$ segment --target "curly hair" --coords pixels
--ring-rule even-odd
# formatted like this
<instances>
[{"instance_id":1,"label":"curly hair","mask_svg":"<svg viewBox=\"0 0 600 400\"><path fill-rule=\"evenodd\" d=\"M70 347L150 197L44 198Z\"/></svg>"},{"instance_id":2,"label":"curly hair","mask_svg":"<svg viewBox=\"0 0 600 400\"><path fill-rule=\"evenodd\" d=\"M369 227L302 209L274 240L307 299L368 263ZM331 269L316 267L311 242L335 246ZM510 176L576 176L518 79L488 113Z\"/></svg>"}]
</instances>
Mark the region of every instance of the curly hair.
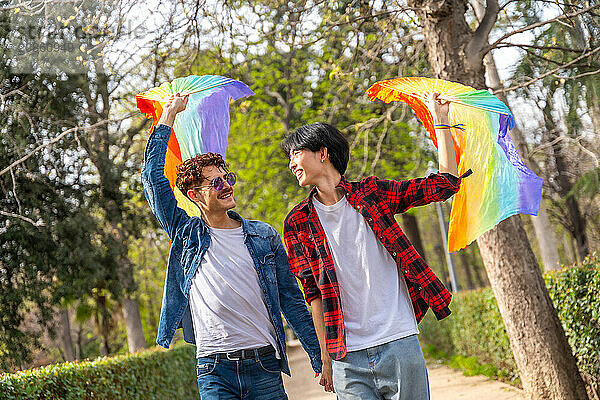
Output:
<instances>
[{"instance_id":1,"label":"curly hair","mask_svg":"<svg viewBox=\"0 0 600 400\"><path fill-rule=\"evenodd\" d=\"M210 153L200 154L192 158L185 161L181 164L177 166L176 185L185 195L187 191L192 188L200 185L203 179L208 179L202 174L202 170L204 167L213 166L228 171L228 165L220 154L208 152Z\"/></svg>"}]
</instances>

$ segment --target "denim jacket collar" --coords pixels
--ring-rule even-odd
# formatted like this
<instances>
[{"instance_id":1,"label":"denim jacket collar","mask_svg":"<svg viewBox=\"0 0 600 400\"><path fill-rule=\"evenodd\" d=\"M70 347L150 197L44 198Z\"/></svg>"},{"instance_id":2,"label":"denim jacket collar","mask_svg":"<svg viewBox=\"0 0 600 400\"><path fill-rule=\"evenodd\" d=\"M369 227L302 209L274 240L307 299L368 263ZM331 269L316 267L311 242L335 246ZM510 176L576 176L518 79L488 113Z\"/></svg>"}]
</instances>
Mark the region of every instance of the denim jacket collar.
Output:
<instances>
[{"instance_id":1,"label":"denim jacket collar","mask_svg":"<svg viewBox=\"0 0 600 400\"><path fill-rule=\"evenodd\" d=\"M240 216L237 212L230 210L227 211L228 216L234 220L241 222L244 234L245 235L256 236L267 237L262 231L260 232L257 230L256 225L250 224L249 221ZM201 230L202 234L209 234L209 225L200 217L200 222Z\"/></svg>"}]
</instances>

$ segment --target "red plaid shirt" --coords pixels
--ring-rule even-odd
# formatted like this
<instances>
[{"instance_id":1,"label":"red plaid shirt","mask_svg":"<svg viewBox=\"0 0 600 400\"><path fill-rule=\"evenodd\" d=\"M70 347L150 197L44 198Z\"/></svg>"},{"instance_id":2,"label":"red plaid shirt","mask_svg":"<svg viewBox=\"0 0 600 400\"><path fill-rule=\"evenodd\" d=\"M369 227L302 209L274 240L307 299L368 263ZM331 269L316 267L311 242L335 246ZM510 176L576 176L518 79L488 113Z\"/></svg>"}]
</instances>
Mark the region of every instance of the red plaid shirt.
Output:
<instances>
[{"instance_id":1,"label":"red plaid shirt","mask_svg":"<svg viewBox=\"0 0 600 400\"><path fill-rule=\"evenodd\" d=\"M442 319L450 314L449 304L452 296L417 252L395 220L394 215L404 212L410 208L448 199L459 190L461 179L468 175L471 171L459 178L446 174L433 174L428 177L403 181L383 180L376 177L368 177L359 182L348 182L343 176L337 186L345 189L347 201L364 217L376 236L392 256L406 280L417 322L421 321L430 306L437 318ZM341 307L339 289L332 256L324 231L312 202L312 196L317 192L314 187L309 196L292 209L286 218L284 226L284 238L292 271L300 280L308 303L318 297L322 297L327 349L334 360L341 360L346 354L344 319Z\"/></svg>"}]
</instances>

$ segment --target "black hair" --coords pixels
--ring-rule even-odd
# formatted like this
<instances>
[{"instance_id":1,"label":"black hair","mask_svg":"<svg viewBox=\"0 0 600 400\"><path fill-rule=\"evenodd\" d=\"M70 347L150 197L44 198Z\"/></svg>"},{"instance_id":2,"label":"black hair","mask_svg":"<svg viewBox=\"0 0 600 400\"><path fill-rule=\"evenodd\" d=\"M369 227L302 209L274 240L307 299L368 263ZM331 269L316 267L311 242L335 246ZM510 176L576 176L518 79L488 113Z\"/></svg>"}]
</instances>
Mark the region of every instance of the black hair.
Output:
<instances>
[{"instance_id":1,"label":"black hair","mask_svg":"<svg viewBox=\"0 0 600 400\"><path fill-rule=\"evenodd\" d=\"M288 157L292 151L307 149L313 152L317 152L323 147L327 148L330 160L333 165L342 176L346 171L349 158L349 144L347 140L338 129L326 123L319 122L302 126L286 136L282 142L281 147Z\"/></svg>"}]
</instances>

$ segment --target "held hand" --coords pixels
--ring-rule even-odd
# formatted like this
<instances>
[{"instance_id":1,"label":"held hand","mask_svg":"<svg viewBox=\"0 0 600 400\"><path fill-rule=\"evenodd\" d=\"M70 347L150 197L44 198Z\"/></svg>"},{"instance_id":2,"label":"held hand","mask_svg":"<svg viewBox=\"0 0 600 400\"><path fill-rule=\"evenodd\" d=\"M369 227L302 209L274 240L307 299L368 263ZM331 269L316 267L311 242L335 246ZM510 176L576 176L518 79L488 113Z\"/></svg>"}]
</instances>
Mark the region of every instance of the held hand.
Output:
<instances>
[{"instance_id":1,"label":"held hand","mask_svg":"<svg viewBox=\"0 0 600 400\"><path fill-rule=\"evenodd\" d=\"M432 115L435 124L448 124L448 120L449 106L450 102L446 100L440 98L440 93L433 93L429 98L428 107Z\"/></svg>"},{"instance_id":2,"label":"held hand","mask_svg":"<svg viewBox=\"0 0 600 400\"><path fill-rule=\"evenodd\" d=\"M189 97L188 95L182 96L178 93L175 95L171 95L167 103L164 105L162 114L158 124L163 124L172 127L177 114L185 109L187 105Z\"/></svg>"},{"instance_id":3,"label":"held hand","mask_svg":"<svg viewBox=\"0 0 600 400\"><path fill-rule=\"evenodd\" d=\"M322 356L323 362L322 367L322 371L319 384L324 387L325 392L335 392L333 385L332 359L329 357L326 359Z\"/></svg>"},{"instance_id":4,"label":"held hand","mask_svg":"<svg viewBox=\"0 0 600 400\"><path fill-rule=\"evenodd\" d=\"M168 110L175 114L176 114L184 110L186 107L189 97L188 95L182 96L178 93L174 95L171 95L169 100L164 107L164 111Z\"/></svg>"}]
</instances>

